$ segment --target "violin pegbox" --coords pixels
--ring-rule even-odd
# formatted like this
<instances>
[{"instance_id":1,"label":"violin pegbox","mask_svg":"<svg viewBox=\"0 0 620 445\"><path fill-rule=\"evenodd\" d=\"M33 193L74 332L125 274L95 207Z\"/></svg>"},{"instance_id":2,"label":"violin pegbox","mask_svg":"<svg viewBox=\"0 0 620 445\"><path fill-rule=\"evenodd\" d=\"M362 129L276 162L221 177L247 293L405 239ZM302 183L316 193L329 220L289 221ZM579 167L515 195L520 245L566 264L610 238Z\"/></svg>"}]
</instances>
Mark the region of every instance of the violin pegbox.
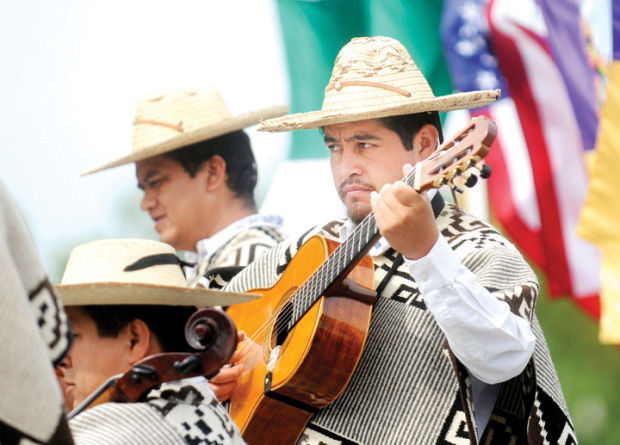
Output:
<instances>
[{"instance_id":1,"label":"violin pegbox","mask_svg":"<svg viewBox=\"0 0 620 445\"><path fill-rule=\"evenodd\" d=\"M455 178L465 177L464 186L473 187L477 182L478 176L469 170L476 169L480 171L479 176L484 179L489 178L491 171L490 167L482 162L495 138L496 132L496 126L491 120L483 116L479 116L472 119L468 125L451 139L443 144L428 158L416 164L415 172L414 187L418 191L441 187L443 185L447 185L455 191L462 192L461 188L454 183Z\"/></svg>"}]
</instances>

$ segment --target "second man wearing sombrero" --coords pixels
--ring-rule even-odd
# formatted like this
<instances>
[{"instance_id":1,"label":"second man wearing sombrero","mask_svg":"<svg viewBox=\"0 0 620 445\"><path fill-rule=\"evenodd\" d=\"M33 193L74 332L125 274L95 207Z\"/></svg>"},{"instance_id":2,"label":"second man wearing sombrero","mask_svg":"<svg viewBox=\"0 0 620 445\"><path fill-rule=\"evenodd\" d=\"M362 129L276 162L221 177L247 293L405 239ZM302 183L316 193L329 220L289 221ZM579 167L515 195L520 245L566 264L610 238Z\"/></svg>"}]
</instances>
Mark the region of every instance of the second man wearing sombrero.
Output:
<instances>
[{"instance_id":1,"label":"second man wearing sombrero","mask_svg":"<svg viewBox=\"0 0 620 445\"><path fill-rule=\"evenodd\" d=\"M243 129L266 119L285 114L289 108L284 105L277 105L232 116L216 88L203 90L174 90L139 101L134 122L133 149L131 154L87 172L92 173L135 161L138 187L144 191L141 208L151 216L161 241L187 253L186 260L197 264L188 274L189 286L200 285L211 288L219 288L240 270L284 238L279 217L258 215L253 193L257 182L257 170L249 139ZM229 368L216 377L216 381L224 381L227 375L234 375L239 368Z\"/></svg>"},{"instance_id":2,"label":"second man wearing sombrero","mask_svg":"<svg viewBox=\"0 0 620 445\"><path fill-rule=\"evenodd\" d=\"M440 194L420 193L399 181L413 165L428 158L435 150L442 135L438 112L484 106L499 98L499 91L483 91L435 97L421 72L400 42L384 37L354 39L339 52L326 92L322 110L265 121L263 129L274 131L315 128L322 129L336 188L349 213L347 221L333 221L309 233L343 241L372 225L365 219L372 213L382 237L371 249L377 294L364 350L350 381L336 401L314 415L299 440L299 444L363 444L560 443L574 443L574 433L558 381L533 310L539 288L535 275L517 250L492 227L441 199ZM285 241L238 274L226 289L239 291L270 287L279 279L305 239ZM270 389L269 404L288 404L300 411L312 412L311 408L292 399L289 393L275 394ZM268 370L277 369L278 347L271 351ZM295 308L276 318L296 317ZM248 337L262 338L248 329ZM287 340L277 338L286 351ZM344 251L359 244L350 242Z\"/></svg>"}]
</instances>

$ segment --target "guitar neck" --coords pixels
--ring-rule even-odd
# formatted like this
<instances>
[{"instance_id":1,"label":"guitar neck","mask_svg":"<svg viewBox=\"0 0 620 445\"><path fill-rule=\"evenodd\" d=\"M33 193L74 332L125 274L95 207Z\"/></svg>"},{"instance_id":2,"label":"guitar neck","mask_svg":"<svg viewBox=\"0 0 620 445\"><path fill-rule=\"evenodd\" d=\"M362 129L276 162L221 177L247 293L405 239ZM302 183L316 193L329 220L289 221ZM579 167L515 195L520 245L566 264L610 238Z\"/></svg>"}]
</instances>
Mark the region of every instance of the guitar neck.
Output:
<instances>
[{"instance_id":1,"label":"guitar neck","mask_svg":"<svg viewBox=\"0 0 620 445\"><path fill-rule=\"evenodd\" d=\"M454 178L465 174L467 170L477 165L487 153L495 138L496 130L494 123L484 116L478 116L470 121L462 130L436 150L431 156L419 162L402 181L419 191L437 188L445 184L451 185ZM343 280L360 260L381 237L372 211L355 228L348 238L336 249L298 291L294 298L294 311L290 322L293 326L317 300L332 286Z\"/></svg>"},{"instance_id":2,"label":"guitar neck","mask_svg":"<svg viewBox=\"0 0 620 445\"><path fill-rule=\"evenodd\" d=\"M298 291L295 297L295 315L291 321L293 326L317 300L326 293L329 288L343 280L355 266L381 237L374 217L374 213L370 212L355 228L350 234L345 241L340 244L321 266L306 282ZM416 170L414 169L402 181L413 187Z\"/></svg>"}]
</instances>

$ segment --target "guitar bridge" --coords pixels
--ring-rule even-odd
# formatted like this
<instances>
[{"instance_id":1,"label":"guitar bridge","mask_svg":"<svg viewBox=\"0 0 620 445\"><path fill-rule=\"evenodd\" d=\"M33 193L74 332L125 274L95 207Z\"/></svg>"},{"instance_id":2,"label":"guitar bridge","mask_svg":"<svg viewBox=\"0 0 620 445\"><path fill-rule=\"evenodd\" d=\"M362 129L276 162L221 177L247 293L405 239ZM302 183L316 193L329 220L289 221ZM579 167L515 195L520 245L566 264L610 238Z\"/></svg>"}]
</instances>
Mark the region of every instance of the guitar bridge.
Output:
<instances>
[{"instance_id":1,"label":"guitar bridge","mask_svg":"<svg viewBox=\"0 0 620 445\"><path fill-rule=\"evenodd\" d=\"M271 350L269 361L267 364L267 370L270 374L272 372L279 357L280 350L281 346L278 345Z\"/></svg>"}]
</instances>

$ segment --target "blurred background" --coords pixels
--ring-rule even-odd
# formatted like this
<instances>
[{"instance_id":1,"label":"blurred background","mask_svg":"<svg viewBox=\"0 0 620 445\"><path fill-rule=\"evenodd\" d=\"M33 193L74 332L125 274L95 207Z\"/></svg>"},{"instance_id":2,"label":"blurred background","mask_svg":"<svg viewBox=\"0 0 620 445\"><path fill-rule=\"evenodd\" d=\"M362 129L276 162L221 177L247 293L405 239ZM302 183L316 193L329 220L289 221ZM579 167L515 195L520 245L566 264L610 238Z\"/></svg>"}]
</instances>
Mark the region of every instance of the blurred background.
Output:
<instances>
[{"instance_id":1,"label":"blurred background","mask_svg":"<svg viewBox=\"0 0 620 445\"><path fill-rule=\"evenodd\" d=\"M498 124L498 137L487 161L495 170L488 182L467 193L461 202L502 229L515 242L539 274L542 290L537 308L581 444L620 444L620 360L618 326L619 261L617 255L620 203L615 195L620 150L617 126L620 121L619 69L620 7L618 0L573 1L569 0L450 0L429 2L413 0L286 0L68 1L27 0L0 4L0 176L23 211L53 282L58 282L72 246L105 237L158 237L149 218L139 210L140 197L132 164L81 178L79 173L130 152L135 101L143 95L175 87L218 86L234 114L276 103L290 103L293 113L318 109L338 50L355 35L388 35L404 43L438 95L478 89L502 88L502 99L493 106L471 112L489 116ZM321 138L317 130L276 135L248 129L259 165L258 201L263 212L283 214L286 230L292 235L315 223L343 215L334 191ZM443 116L447 137L471 117L464 111Z\"/></svg>"}]
</instances>

